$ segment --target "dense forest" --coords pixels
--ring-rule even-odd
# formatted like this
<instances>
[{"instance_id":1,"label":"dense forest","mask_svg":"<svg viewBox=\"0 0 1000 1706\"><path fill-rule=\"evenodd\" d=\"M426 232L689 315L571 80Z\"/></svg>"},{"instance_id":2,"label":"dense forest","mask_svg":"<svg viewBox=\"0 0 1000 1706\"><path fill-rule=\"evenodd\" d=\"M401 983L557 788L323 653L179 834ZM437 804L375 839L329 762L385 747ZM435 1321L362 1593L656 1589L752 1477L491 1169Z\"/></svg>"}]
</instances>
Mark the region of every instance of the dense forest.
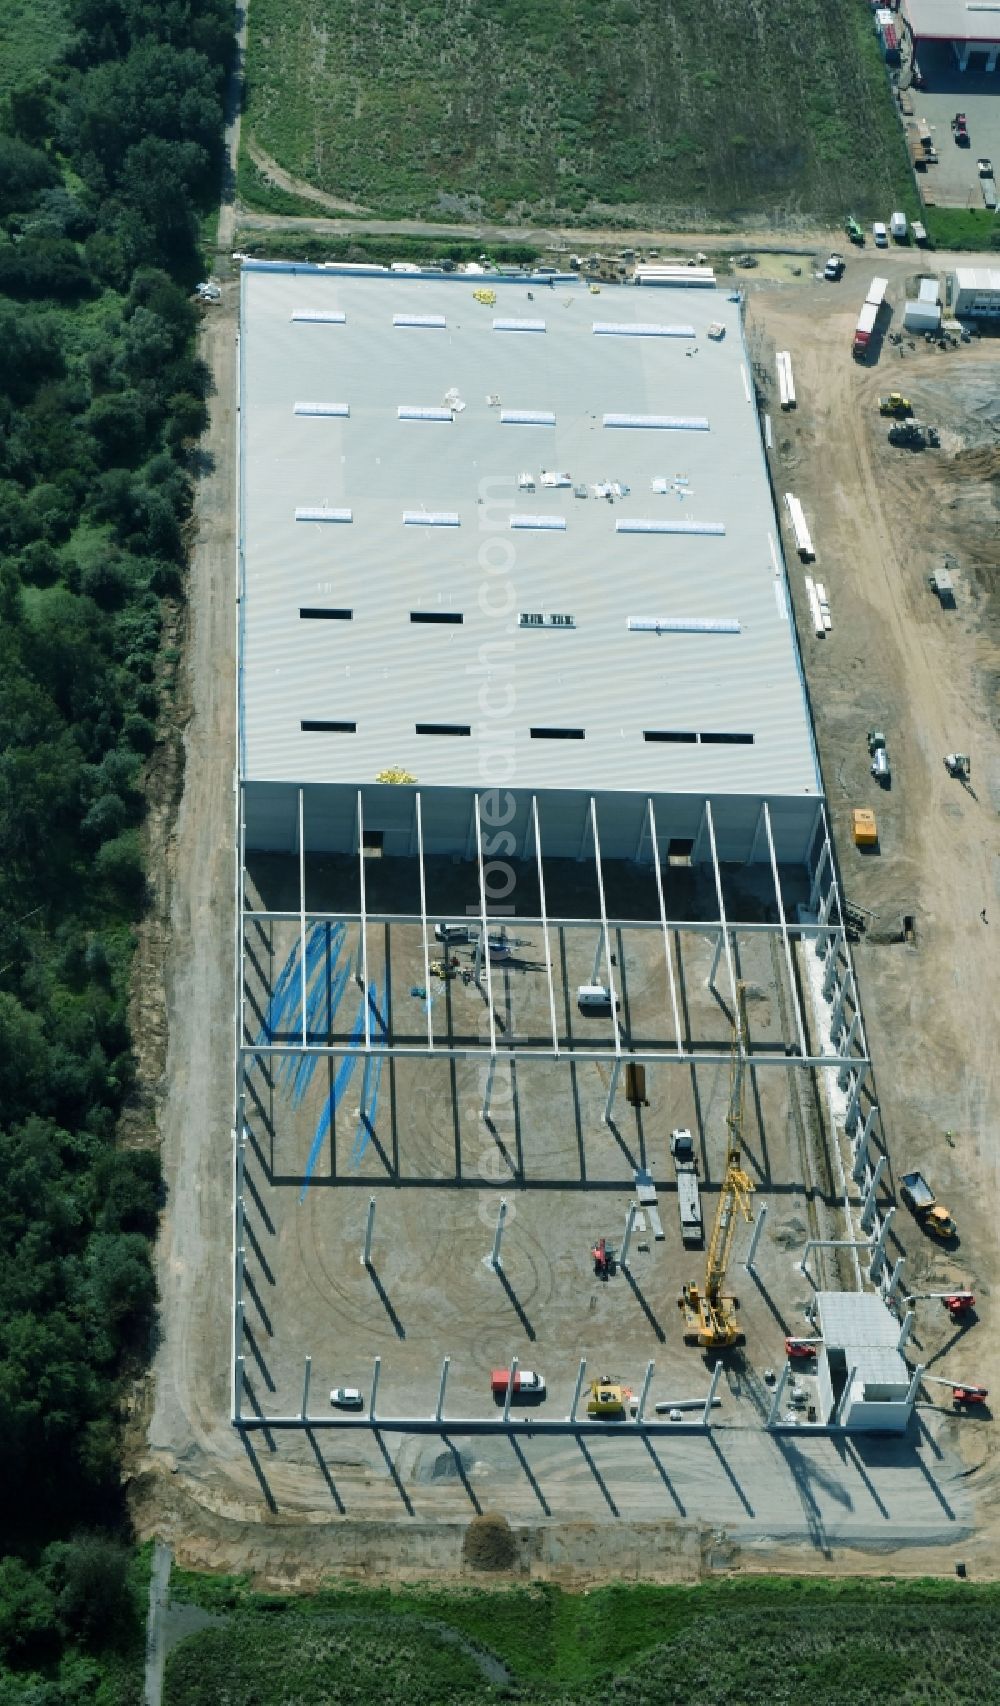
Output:
<instances>
[{"instance_id":1,"label":"dense forest","mask_svg":"<svg viewBox=\"0 0 1000 1706\"><path fill-rule=\"evenodd\" d=\"M186 526L210 376L194 352L199 219L219 196L223 97L234 28L229 0L66 0L68 49L39 82L12 92L0 121L0 1427L4 1453L0 1562L0 1706L132 1701L141 1626L121 1490L119 1423L123 1380L146 1361L156 1301L150 1253L161 1189L155 1148L122 1148L115 1135L135 1078L126 1011L134 926L143 909L144 768L155 747L166 673L160 638L165 602L183 599Z\"/></svg>"}]
</instances>

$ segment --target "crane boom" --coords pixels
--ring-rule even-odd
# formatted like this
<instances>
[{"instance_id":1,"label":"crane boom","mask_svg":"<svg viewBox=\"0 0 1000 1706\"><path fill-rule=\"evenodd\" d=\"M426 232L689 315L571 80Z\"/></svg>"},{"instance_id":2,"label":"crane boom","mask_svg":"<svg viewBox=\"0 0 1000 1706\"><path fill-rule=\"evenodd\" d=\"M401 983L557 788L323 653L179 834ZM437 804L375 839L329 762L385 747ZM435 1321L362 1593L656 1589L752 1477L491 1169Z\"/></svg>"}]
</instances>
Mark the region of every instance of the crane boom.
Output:
<instances>
[{"instance_id":1,"label":"crane boom","mask_svg":"<svg viewBox=\"0 0 1000 1706\"><path fill-rule=\"evenodd\" d=\"M739 1300L723 1293L739 1214L750 1219L750 1198L755 1186L743 1166L743 1132L745 1097L745 1068L747 1052L746 987L742 980L736 986L736 1007L731 1048L729 1103L726 1121L728 1134L726 1167L707 1256L704 1287L685 1286L679 1303L685 1315L685 1341L707 1348L728 1348L740 1338L735 1318Z\"/></svg>"}]
</instances>

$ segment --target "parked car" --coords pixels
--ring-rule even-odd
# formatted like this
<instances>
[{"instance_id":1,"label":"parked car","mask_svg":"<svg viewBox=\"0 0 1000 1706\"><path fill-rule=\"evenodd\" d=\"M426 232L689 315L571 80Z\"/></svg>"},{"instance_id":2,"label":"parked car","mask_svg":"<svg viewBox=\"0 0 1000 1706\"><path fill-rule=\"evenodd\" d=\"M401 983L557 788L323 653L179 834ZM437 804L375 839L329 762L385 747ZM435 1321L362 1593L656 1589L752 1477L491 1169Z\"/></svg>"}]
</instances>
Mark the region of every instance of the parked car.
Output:
<instances>
[{"instance_id":1,"label":"parked car","mask_svg":"<svg viewBox=\"0 0 1000 1706\"><path fill-rule=\"evenodd\" d=\"M844 256L834 251L829 256L824 267L824 277L827 281L836 282L842 277L845 266Z\"/></svg>"},{"instance_id":2,"label":"parked car","mask_svg":"<svg viewBox=\"0 0 1000 1706\"><path fill-rule=\"evenodd\" d=\"M330 1402L333 1407L350 1410L364 1410L364 1398L360 1389L352 1387L341 1387L330 1391Z\"/></svg>"},{"instance_id":3,"label":"parked car","mask_svg":"<svg viewBox=\"0 0 1000 1706\"><path fill-rule=\"evenodd\" d=\"M542 1375L532 1370L518 1368L514 1375L514 1396L522 1399L527 1398L539 1401L546 1396L546 1384ZM506 1367L491 1370L491 1390L495 1400L500 1403L505 1399L510 1379L510 1371Z\"/></svg>"}]
</instances>

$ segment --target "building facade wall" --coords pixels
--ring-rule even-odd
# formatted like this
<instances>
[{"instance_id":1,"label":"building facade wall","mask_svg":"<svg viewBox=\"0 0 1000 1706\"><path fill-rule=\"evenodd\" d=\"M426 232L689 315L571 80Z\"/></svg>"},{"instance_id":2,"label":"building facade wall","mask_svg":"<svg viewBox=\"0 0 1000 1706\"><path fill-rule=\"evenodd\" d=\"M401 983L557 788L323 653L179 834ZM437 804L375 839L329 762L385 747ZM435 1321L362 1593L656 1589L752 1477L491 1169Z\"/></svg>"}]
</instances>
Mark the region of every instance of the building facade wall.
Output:
<instances>
[{"instance_id":1,"label":"building facade wall","mask_svg":"<svg viewBox=\"0 0 1000 1706\"><path fill-rule=\"evenodd\" d=\"M966 289L960 287L956 292L954 310L956 317L1000 317L1000 290Z\"/></svg>"},{"instance_id":2,"label":"building facade wall","mask_svg":"<svg viewBox=\"0 0 1000 1706\"><path fill-rule=\"evenodd\" d=\"M298 850L299 792L294 784L256 781L244 784L245 847L252 851L293 853ZM352 854L358 847L358 784L305 785L303 795L306 851ZM475 791L465 787L420 789L424 853L476 858ZM594 793L601 859L651 861L653 854L647 797L638 793ZM547 857L590 858L594 851L589 794L574 790L543 790L535 792L543 852ZM480 794L484 857L534 858L532 795L518 790L484 788ZM385 857L414 857L417 852L416 789L410 785L366 783L361 788L365 830L382 832ZM725 862L768 863L770 854L758 796L714 796L711 801L718 857ZM694 863L710 863L711 855L703 794L654 795L653 800L658 850L664 861L672 844L688 842ZM818 800L779 797L768 802L777 857L782 864L806 863L822 816Z\"/></svg>"}]
</instances>

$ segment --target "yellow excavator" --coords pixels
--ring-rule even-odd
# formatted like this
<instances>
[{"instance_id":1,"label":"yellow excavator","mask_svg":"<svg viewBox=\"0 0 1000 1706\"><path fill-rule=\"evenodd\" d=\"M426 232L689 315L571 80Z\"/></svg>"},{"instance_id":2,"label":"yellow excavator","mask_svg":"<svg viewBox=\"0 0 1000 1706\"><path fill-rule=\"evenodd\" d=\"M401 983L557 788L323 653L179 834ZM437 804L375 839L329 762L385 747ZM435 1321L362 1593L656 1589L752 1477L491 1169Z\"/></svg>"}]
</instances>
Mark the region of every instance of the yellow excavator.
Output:
<instances>
[{"instance_id":1,"label":"yellow excavator","mask_svg":"<svg viewBox=\"0 0 1000 1706\"><path fill-rule=\"evenodd\" d=\"M726 1169L708 1251L704 1286L686 1285L678 1302L684 1317L684 1343L714 1350L728 1349L744 1339L737 1326L738 1298L723 1292L739 1213L749 1222L750 1198L755 1186L742 1165L742 1154L747 1046L746 985L741 980L736 987L736 1012L731 1049L729 1106L727 1115L728 1141Z\"/></svg>"}]
</instances>

